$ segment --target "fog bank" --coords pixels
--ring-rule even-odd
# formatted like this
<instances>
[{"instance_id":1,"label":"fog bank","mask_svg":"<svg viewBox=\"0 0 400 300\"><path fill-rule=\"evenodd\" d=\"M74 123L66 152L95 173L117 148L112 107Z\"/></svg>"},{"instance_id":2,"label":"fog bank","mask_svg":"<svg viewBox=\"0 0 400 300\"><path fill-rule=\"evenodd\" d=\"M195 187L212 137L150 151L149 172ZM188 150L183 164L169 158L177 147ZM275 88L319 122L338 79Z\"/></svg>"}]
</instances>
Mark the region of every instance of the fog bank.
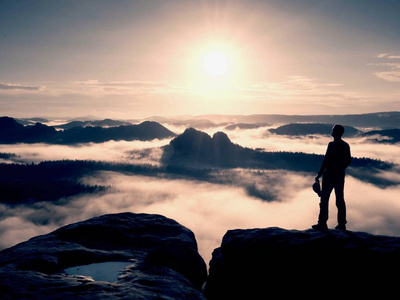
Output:
<instances>
[{"instance_id":1,"label":"fog bank","mask_svg":"<svg viewBox=\"0 0 400 300\"><path fill-rule=\"evenodd\" d=\"M45 234L61 226L104 214L128 211L161 214L174 219L195 232L200 252L204 259L208 261L214 248L218 247L225 232L230 229L239 228L281 227L288 229L306 229L317 221L319 199L311 189L312 177L294 173L285 172L271 188L278 192L275 201L264 201L259 198L249 195L245 188L226 184L216 184L190 180L171 179L119 174L112 172L103 172L94 177L86 178L86 182L109 185L113 187L109 192L95 195L74 197L70 199L63 199L56 203L37 203L33 205L11 207L1 206L3 212L0 224L0 247L5 248L39 234ZM400 220L398 216L400 204L397 200L400 190L399 186L384 189L347 177L345 195L348 211L348 230L365 231L377 234L400 235ZM330 204L330 217L328 225L332 228L336 225L336 210L333 197ZM245 171L242 176L248 176Z\"/></svg>"}]
</instances>

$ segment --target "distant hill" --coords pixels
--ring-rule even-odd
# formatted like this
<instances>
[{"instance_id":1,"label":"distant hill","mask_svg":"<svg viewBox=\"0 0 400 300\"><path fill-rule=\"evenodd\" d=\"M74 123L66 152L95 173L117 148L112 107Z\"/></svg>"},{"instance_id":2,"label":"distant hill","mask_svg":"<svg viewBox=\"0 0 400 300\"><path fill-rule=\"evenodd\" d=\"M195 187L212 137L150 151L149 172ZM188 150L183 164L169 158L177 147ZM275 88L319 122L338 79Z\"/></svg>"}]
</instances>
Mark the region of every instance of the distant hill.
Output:
<instances>
[{"instance_id":1,"label":"distant hill","mask_svg":"<svg viewBox=\"0 0 400 300\"><path fill-rule=\"evenodd\" d=\"M195 119L206 119L216 123L228 122L235 123L267 123L276 124L299 123L316 123L339 124L356 127L367 128L377 127L382 128L400 128L400 111L394 111L392 112L382 112L362 114L334 115L292 115L270 114L240 115L201 115L192 118Z\"/></svg>"},{"instance_id":2,"label":"distant hill","mask_svg":"<svg viewBox=\"0 0 400 300\"><path fill-rule=\"evenodd\" d=\"M281 126L275 129L269 129L270 132L275 134L282 135L298 136L311 135L325 135L329 136L333 128L334 124L309 123L301 123L299 124L289 124ZM353 127L349 126L344 126L345 130L344 137L353 137L359 135L361 132L357 129Z\"/></svg>"},{"instance_id":3,"label":"distant hill","mask_svg":"<svg viewBox=\"0 0 400 300\"><path fill-rule=\"evenodd\" d=\"M15 119L7 117L0 117L0 143L7 144L17 143L22 142L30 143L39 142L44 142L56 139L57 131L52 127L47 126L40 123L36 123L35 125L25 126L17 122Z\"/></svg>"},{"instance_id":4,"label":"distant hill","mask_svg":"<svg viewBox=\"0 0 400 300\"><path fill-rule=\"evenodd\" d=\"M155 122L146 121L137 125L129 125L106 128L98 127L75 127L62 131L57 131L54 127L48 126L38 123L32 126L24 126L13 119L8 117L0 117L0 143L6 144L21 143L37 143L60 144L66 144L87 143L91 142L98 143L113 140L125 140L129 141L136 140L146 140L161 139L175 136L175 134L160 124Z\"/></svg>"},{"instance_id":5,"label":"distant hill","mask_svg":"<svg viewBox=\"0 0 400 300\"><path fill-rule=\"evenodd\" d=\"M269 129L269 132L280 135L296 136L317 135L330 135L333 124L325 124L314 123L310 124L289 124L281 126L275 129ZM364 132L360 131L353 127L349 126L345 126L345 130L344 137L353 137L360 136L367 137L370 142L382 143L391 144L395 144L400 142L400 129L389 129L375 130Z\"/></svg>"},{"instance_id":6,"label":"distant hill","mask_svg":"<svg viewBox=\"0 0 400 300\"><path fill-rule=\"evenodd\" d=\"M400 143L400 129L387 129L385 130L378 130L370 131L364 134L364 136L370 137L370 140L376 142L383 143L387 143L391 144ZM380 137L375 137L378 135Z\"/></svg>"},{"instance_id":7,"label":"distant hill","mask_svg":"<svg viewBox=\"0 0 400 300\"><path fill-rule=\"evenodd\" d=\"M125 126L132 125L130 122L114 120L110 119L103 119L105 120L100 120L80 121L72 121L65 124L54 126L57 128L66 129L70 129L74 127L86 127L91 126L91 127L95 126L104 127L110 127Z\"/></svg>"},{"instance_id":8,"label":"distant hill","mask_svg":"<svg viewBox=\"0 0 400 300\"><path fill-rule=\"evenodd\" d=\"M232 143L226 134L222 132L217 132L212 137L205 133L189 127L185 132L172 140L166 149L165 158L170 154L173 155L167 159L176 160L187 159L193 162L211 164L219 166L229 166L239 164L249 158L253 154L253 150L246 148L240 146Z\"/></svg>"},{"instance_id":9,"label":"distant hill","mask_svg":"<svg viewBox=\"0 0 400 300\"><path fill-rule=\"evenodd\" d=\"M235 123L230 125L229 125L224 128L227 130L245 129L256 129L262 127L271 126L271 124L267 123Z\"/></svg>"},{"instance_id":10,"label":"distant hill","mask_svg":"<svg viewBox=\"0 0 400 300\"><path fill-rule=\"evenodd\" d=\"M137 125L120 126L116 127L104 128L98 126L94 127L74 127L63 132L61 132L61 139L57 142L62 144L85 143L90 142L99 143L111 140L124 140L128 141L137 140L148 140L169 138L176 135L160 124L155 122L146 121Z\"/></svg>"},{"instance_id":11,"label":"distant hill","mask_svg":"<svg viewBox=\"0 0 400 300\"><path fill-rule=\"evenodd\" d=\"M25 126L28 125L33 125L38 122L42 123L46 123L50 121L49 120L44 118L24 118L20 119L15 119L17 122Z\"/></svg>"}]
</instances>

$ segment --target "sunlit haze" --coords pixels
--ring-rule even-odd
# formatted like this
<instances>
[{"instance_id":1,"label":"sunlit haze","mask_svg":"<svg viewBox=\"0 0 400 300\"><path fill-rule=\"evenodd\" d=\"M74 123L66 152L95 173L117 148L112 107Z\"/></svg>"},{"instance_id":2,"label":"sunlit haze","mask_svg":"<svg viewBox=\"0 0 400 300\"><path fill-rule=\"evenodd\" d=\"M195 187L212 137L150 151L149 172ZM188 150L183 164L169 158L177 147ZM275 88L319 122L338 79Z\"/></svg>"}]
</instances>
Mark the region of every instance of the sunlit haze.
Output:
<instances>
[{"instance_id":1,"label":"sunlit haze","mask_svg":"<svg viewBox=\"0 0 400 300\"><path fill-rule=\"evenodd\" d=\"M0 1L0 98L1 114L20 117L34 116L59 117L92 115L101 117L124 118L144 118L154 115L244 114L267 113L292 114L341 114L399 110L400 58L400 3L396 1L319 1L315 0L303 1L284 0L280 1L237 0L231 1L153 1L124 1L89 0L79 1Z\"/></svg>"},{"instance_id":2,"label":"sunlit haze","mask_svg":"<svg viewBox=\"0 0 400 300\"><path fill-rule=\"evenodd\" d=\"M223 54L218 52L213 52L208 54L204 57L203 64L204 70L210 75L214 77L225 75L228 69L228 61L227 56Z\"/></svg>"}]
</instances>

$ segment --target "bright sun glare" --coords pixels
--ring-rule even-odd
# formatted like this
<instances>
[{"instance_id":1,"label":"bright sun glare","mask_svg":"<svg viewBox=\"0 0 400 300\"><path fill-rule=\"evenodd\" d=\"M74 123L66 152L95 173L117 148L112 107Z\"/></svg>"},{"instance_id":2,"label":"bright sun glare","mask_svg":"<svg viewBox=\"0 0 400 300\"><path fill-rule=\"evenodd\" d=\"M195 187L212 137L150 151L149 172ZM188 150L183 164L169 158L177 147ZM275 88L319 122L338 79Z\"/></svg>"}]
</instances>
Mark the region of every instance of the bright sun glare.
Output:
<instances>
[{"instance_id":1,"label":"bright sun glare","mask_svg":"<svg viewBox=\"0 0 400 300\"><path fill-rule=\"evenodd\" d=\"M206 73L214 77L222 76L223 75L227 73L228 67L228 60L227 56L220 52L211 52L207 54L206 54L203 59L203 68Z\"/></svg>"},{"instance_id":2,"label":"bright sun glare","mask_svg":"<svg viewBox=\"0 0 400 300\"><path fill-rule=\"evenodd\" d=\"M194 60L191 61L195 68L191 67L191 74L188 78L199 95L206 97L203 99L215 99L216 95L221 98L226 97L240 86L242 78L245 73L241 67L242 63L236 47L228 43L214 41L209 43L202 43L195 53Z\"/></svg>"}]
</instances>

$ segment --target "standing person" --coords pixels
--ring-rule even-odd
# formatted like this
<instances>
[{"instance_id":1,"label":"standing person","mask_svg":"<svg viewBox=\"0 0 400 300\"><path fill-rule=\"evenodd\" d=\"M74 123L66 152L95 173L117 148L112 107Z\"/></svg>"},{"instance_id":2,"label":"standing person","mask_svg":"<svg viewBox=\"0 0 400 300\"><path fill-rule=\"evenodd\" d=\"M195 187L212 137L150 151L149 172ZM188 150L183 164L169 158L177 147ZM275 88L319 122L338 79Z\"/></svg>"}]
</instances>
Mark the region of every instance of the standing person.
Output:
<instances>
[{"instance_id":1,"label":"standing person","mask_svg":"<svg viewBox=\"0 0 400 300\"><path fill-rule=\"evenodd\" d=\"M335 141L329 143L327 149L325 156L318 174L315 178L317 182L322 175L323 177L320 204L320 210L317 224L312 226L313 229L318 230L328 230L327 224L330 193L335 189L336 203L338 211L337 218L338 224L335 228L337 229L346 230L346 208L344 196L345 169L350 165L351 161L350 146L341 138L344 132L344 127L341 125L334 125L331 134Z\"/></svg>"}]
</instances>

